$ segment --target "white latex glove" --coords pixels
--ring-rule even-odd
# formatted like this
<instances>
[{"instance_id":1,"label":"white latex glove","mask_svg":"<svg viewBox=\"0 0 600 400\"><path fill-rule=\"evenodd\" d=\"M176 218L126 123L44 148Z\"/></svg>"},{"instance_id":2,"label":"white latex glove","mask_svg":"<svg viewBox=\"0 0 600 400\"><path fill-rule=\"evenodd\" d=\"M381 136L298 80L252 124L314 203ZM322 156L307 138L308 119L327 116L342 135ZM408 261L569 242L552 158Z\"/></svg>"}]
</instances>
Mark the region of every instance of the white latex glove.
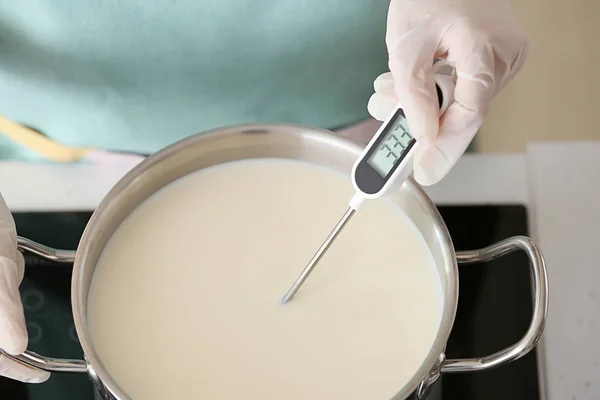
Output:
<instances>
[{"instance_id":1,"label":"white latex glove","mask_svg":"<svg viewBox=\"0 0 600 400\"><path fill-rule=\"evenodd\" d=\"M26 350L28 339L23 309L19 292L19 286L23 278L24 270L24 262L22 254L17 250L17 236L14 221L3 199L0 194L0 349L12 355L18 355ZM49 373L13 361L0 352L0 376L3 376L25 382L36 383L42 382L48 379Z\"/></svg>"},{"instance_id":2,"label":"white latex glove","mask_svg":"<svg viewBox=\"0 0 600 400\"><path fill-rule=\"evenodd\" d=\"M421 142L414 159L414 177L421 185L433 185L444 177L462 155L482 124L492 99L517 73L522 67L528 51L527 37L513 16L506 0L391 0L388 16L386 42L388 48L390 72L379 76L374 83L375 93L369 101L368 110L373 117L379 120L387 118L398 102L402 105L414 136ZM453 102L444 115L440 120L432 66L434 58L446 58L456 69L457 79Z\"/></svg>"}]
</instances>

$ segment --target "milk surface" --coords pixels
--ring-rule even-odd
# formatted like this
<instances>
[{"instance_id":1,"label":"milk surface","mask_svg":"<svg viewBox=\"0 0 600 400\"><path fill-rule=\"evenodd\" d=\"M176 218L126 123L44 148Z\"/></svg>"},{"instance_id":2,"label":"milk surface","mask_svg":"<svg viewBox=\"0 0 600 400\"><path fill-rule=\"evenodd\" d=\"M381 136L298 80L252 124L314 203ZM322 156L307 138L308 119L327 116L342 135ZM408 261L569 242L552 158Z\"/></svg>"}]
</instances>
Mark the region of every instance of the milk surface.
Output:
<instances>
[{"instance_id":1,"label":"milk surface","mask_svg":"<svg viewBox=\"0 0 600 400\"><path fill-rule=\"evenodd\" d=\"M431 255L420 233L400 210L386 200L370 200L352 219L292 301L284 305L279 301L346 209L354 192L348 176L303 162L284 160L250 160L230 163L200 171L176 181L146 200L124 221L109 241L93 276L88 309L92 341L106 370L134 400L173 399L319 400L332 399L388 400L395 395L417 371L433 343L441 319L442 299L440 282Z\"/></svg>"}]
</instances>

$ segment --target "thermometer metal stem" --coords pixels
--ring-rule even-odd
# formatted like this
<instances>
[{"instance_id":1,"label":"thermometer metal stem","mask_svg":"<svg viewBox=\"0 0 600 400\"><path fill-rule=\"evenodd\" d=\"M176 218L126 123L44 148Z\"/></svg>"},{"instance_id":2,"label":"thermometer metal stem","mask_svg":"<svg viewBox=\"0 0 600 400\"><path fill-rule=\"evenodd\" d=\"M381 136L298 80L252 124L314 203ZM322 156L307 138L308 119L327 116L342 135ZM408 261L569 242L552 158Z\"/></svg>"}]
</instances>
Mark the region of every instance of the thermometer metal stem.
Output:
<instances>
[{"instance_id":1,"label":"thermometer metal stem","mask_svg":"<svg viewBox=\"0 0 600 400\"><path fill-rule=\"evenodd\" d=\"M321 259L335 239L357 210L351 207L350 206L325 240L311 259L305 268L285 295L282 300L283 303L286 303L293 298L296 293L297 292Z\"/></svg>"},{"instance_id":2,"label":"thermometer metal stem","mask_svg":"<svg viewBox=\"0 0 600 400\"><path fill-rule=\"evenodd\" d=\"M314 255L291 287L283 297L281 302L286 303L292 299L350 219L360 208L367 199L379 198L392 193L401 186L411 173L413 166L412 159L418 144L416 140L411 134L402 108L398 106L391 115L383 124L371 140L355 163L352 172L352 180L356 193L349 203L349 207ZM441 116L444 112L453 99L454 84L451 77L439 74L436 78L436 84Z\"/></svg>"}]
</instances>

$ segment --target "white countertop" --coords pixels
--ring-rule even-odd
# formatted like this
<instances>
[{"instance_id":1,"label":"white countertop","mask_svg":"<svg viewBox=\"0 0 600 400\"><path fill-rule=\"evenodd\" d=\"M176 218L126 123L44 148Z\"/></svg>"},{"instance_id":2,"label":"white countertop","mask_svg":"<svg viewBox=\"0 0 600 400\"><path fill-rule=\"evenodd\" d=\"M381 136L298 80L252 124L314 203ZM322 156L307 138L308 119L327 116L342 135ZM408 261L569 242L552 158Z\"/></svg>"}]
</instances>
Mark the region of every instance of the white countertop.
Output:
<instances>
[{"instance_id":1,"label":"white countertop","mask_svg":"<svg viewBox=\"0 0 600 400\"><path fill-rule=\"evenodd\" d=\"M0 162L0 190L9 207L13 212L26 211L60 211L93 210L112 187L134 164L133 159L123 162L110 160L104 163L71 165L67 164L38 164L14 162ZM436 186L426 189L431 196L438 204L520 203L527 204L527 186L525 170L525 157L521 155L504 155L498 156L468 155L463 158L446 179Z\"/></svg>"},{"instance_id":2,"label":"white countertop","mask_svg":"<svg viewBox=\"0 0 600 400\"><path fill-rule=\"evenodd\" d=\"M540 246L545 255L550 283L550 306L546 330L540 344L544 348L541 353L546 400L600 400L600 253L597 249L599 239L600 211L600 142L532 144L525 155L466 155L443 182L426 190L437 204L525 204L529 207L533 238ZM133 164L129 161L82 165L49 165L0 162L0 189L10 209L14 211L61 211L92 210L113 185Z\"/></svg>"},{"instance_id":3,"label":"white countertop","mask_svg":"<svg viewBox=\"0 0 600 400\"><path fill-rule=\"evenodd\" d=\"M548 143L531 146L528 150L529 189L534 220L534 236L545 255L548 270L550 296L549 313L543 343L546 360L546 385L550 400L600 400L600 250L600 232L600 141L565 144Z\"/></svg>"}]
</instances>

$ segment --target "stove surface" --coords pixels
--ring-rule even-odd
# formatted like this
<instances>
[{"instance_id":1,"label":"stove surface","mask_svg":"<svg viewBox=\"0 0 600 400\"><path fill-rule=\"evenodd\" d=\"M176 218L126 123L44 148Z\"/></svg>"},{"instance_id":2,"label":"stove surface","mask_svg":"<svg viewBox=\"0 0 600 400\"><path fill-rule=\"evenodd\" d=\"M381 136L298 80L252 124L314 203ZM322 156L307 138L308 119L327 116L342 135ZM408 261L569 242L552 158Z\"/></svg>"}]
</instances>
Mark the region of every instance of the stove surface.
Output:
<instances>
[{"instance_id":1,"label":"stove surface","mask_svg":"<svg viewBox=\"0 0 600 400\"><path fill-rule=\"evenodd\" d=\"M497 351L517 341L528 328L532 312L532 297L530 275L526 255L514 253L485 264L459 267L460 281L459 305L453 330L447 348L448 358L484 356ZM71 266L43 261L29 254L25 256L27 266L21 290L30 338L30 349L46 356L73 358L82 358L82 351L76 336L71 313L70 296ZM444 375L436 386L431 398L473 400L530 400L541 399L535 350L521 359L490 371L468 374ZM468 250L483 247L510 236L528 234L526 207L518 205L488 206L440 206L439 210L445 220L457 250ZM19 234L52 247L75 249L91 213L27 213L14 215ZM94 400L93 387L87 376L74 374L54 374L45 384L29 385L0 378L0 398L16 400Z\"/></svg>"},{"instance_id":2,"label":"stove surface","mask_svg":"<svg viewBox=\"0 0 600 400\"><path fill-rule=\"evenodd\" d=\"M500 350L518 341L526 331L531 321L533 296L527 256L521 252L515 252L488 263L459 267L459 301L455 322L447 347L446 356L450 358L486 356ZM446 375L442 377L441 384L442 399L479 400L535 400L541 398L536 349L523 358L492 370L475 373ZM514 235L528 235L527 210L522 206L466 206L462 207L438 207L447 225L456 250L470 250L480 248Z\"/></svg>"}]
</instances>

